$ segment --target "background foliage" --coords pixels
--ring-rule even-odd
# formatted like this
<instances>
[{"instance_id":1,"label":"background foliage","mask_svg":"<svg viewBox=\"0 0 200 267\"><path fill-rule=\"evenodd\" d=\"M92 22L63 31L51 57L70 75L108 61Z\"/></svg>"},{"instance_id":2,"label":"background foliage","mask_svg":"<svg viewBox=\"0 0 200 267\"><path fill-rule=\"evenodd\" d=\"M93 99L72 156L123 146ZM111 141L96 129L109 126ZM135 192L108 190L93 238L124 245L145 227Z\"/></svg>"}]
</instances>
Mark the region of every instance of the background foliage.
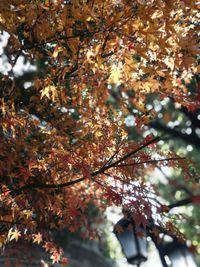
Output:
<instances>
[{"instance_id":1,"label":"background foliage","mask_svg":"<svg viewBox=\"0 0 200 267\"><path fill-rule=\"evenodd\" d=\"M0 199L2 208L0 213L1 231L0 243L2 248L11 240L26 239L41 245L50 252L52 261L66 263L66 259L62 257L62 250L50 241L52 229L62 229L66 227L71 233L81 229L85 238L92 238L99 235L98 230L92 224L88 215L88 209L92 202L101 212L110 205L124 206L130 210L136 223L145 226L152 220L170 234L176 234L179 239L183 239L182 231L197 246L199 229L198 213L195 207L191 208L189 213L174 215L171 210L179 206L191 204L199 205L199 116L200 93L198 77L198 35L197 31L199 15L197 2L191 1L138 0L133 1L119 0L94 1L74 0L70 1L58 0L31 1L19 0L1 0L0 5L0 28L4 45L1 57L2 64L0 84L1 119L0 144ZM162 179L154 176L159 169L162 174ZM195 225L192 230L188 226L192 221ZM176 227L177 222L181 228L180 232Z\"/></svg>"}]
</instances>

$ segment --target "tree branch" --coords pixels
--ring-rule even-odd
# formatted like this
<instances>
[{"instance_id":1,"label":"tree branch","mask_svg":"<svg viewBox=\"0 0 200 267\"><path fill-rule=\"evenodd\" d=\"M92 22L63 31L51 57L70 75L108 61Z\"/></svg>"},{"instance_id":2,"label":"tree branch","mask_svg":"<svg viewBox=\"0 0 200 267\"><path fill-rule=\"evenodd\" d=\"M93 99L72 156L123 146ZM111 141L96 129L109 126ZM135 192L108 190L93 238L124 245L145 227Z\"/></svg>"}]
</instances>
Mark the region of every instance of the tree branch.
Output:
<instances>
[{"instance_id":1,"label":"tree branch","mask_svg":"<svg viewBox=\"0 0 200 267\"><path fill-rule=\"evenodd\" d=\"M80 33L69 36L60 36L59 38L57 37L50 40L45 41L38 43L31 44L24 46L19 49L15 50L10 53L12 55L20 53L24 50L29 50L34 48L38 48L44 45L55 42L59 40L59 41L63 40L66 41L72 39L79 38L77 37L83 38L87 38L97 33L99 33L103 30L99 30L92 32L86 31L78 32Z\"/></svg>"},{"instance_id":2,"label":"tree branch","mask_svg":"<svg viewBox=\"0 0 200 267\"><path fill-rule=\"evenodd\" d=\"M176 138L181 139L184 141L194 145L198 147L200 147L200 139L195 135L197 134L193 134L187 135L182 133L174 129L172 129L166 126L165 125L158 122L152 122L148 125L158 130L169 134L173 136L172 137Z\"/></svg>"},{"instance_id":3,"label":"tree branch","mask_svg":"<svg viewBox=\"0 0 200 267\"><path fill-rule=\"evenodd\" d=\"M75 180L60 184L55 184L37 183L29 184L21 187L15 190L12 190L10 194L15 196L21 194L21 192L28 190L37 189L37 188L42 189L57 189L66 187L74 185L77 183L84 181L87 178L84 176L80 178ZM105 173L103 172L113 167L124 161L141 150L149 145L159 141L161 138L162 137L157 137L141 145L136 149L127 154L118 160L107 166L104 166L102 167L98 170L91 173L90 174L91 177L94 177L100 174L101 174ZM93 181L95 181L94 178Z\"/></svg>"},{"instance_id":4,"label":"tree branch","mask_svg":"<svg viewBox=\"0 0 200 267\"><path fill-rule=\"evenodd\" d=\"M172 204L168 205L167 206L168 209L170 210L176 207L184 206L189 204L192 203L192 197L188 197L190 198L186 198L178 201Z\"/></svg>"},{"instance_id":5,"label":"tree branch","mask_svg":"<svg viewBox=\"0 0 200 267\"><path fill-rule=\"evenodd\" d=\"M84 180L85 180L85 177L81 177L81 178L75 180L60 184L50 184L40 183L30 184L23 186L16 190L11 191L11 194L15 195L15 196L20 194L22 191L34 189L38 188L43 189L41 188L50 189L55 189L71 186Z\"/></svg>"},{"instance_id":6,"label":"tree branch","mask_svg":"<svg viewBox=\"0 0 200 267\"><path fill-rule=\"evenodd\" d=\"M151 164L159 162L174 160L183 160L187 158L184 157L170 157L172 158L167 158L163 159L153 160L138 162L132 163L122 164L114 166L115 167L121 167L132 166L144 164Z\"/></svg>"},{"instance_id":7,"label":"tree branch","mask_svg":"<svg viewBox=\"0 0 200 267\"><path fill-rule=\"evenodd\" d=\"M141 150L146 147L150 145L151 144L155 143L161 140L162 139L159 135L159 137L157 137L140 146L134 150L127 154L123 157L111 164L104 169L107 170L109 168L114 167L120 163L124 161L130 157L134 155Z\"/></svg>"}]
</instances>

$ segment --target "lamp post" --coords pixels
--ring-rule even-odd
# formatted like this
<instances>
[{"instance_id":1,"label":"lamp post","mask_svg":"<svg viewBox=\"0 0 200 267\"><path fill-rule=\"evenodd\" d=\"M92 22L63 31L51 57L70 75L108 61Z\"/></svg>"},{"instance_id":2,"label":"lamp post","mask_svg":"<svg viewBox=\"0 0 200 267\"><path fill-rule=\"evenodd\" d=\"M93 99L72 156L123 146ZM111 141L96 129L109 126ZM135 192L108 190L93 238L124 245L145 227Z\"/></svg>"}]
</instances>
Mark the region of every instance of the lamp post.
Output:
<instances>
[{"instance_id":1,"label":"lamp post","mask_svg":"<svg viewBox=\"0 0 200 267\"><path fill-rule=\"evenodd\" d=\"M165 248L165 252L169 259L171 263L170 267L196 267L196 264L191 254L186 245L176 241L175 239L174 241L166 244Z\"/></svg>"},{"instance_id":2,"label":"lamp post","mask_svg":"<svg viewBox=\"0 0 200 267\"><path fill-rule=\"evenodd\" d=\"M120 220L117 223L114 228L114 232L121 245L123 251L126 257L128 262L133 265L137 265L139 267L141 263L147 260L147 248L146 231L141 227L135 227L134 222L130 219L124 217Z\"/></svg>"},{"instance_id":3,"label":"lamp post","mask_svg":"<svg viewBox=\"0 0 200 267\"><path fill-rule=\"evenodd\" d=\"M125 254L127 260L129 264L135 265L139 267L141 263L147 260L147 235L149 235L154 243L158 250L163 267L197 267L197 266L193 258L186 245L180 243L175 239L171 242L166 244L160 243L159 245L156 241L155 237L143 228L144 227L138 226L136 227L133 220L128 217L124 217L118 221L114 227L114 233L121 245L123 253ZM166 262L166 257L168 257L170 263Z\"/></svg>"}]
</instances>

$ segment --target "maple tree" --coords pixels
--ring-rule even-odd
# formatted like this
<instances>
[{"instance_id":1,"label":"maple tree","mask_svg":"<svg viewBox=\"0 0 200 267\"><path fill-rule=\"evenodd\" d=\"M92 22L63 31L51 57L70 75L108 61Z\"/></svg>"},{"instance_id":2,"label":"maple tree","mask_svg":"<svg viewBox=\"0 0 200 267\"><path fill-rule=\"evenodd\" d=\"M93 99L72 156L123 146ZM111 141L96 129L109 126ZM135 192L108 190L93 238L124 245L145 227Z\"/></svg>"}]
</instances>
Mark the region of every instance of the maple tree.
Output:
<instances>
[{"instance_id":1,"label":"maple tree","mask_svg":"<svg viewBox=\"0 0 200 267\"><path fill-rule=\"evenodd\" d=\"M55 262L61 260L62 252L49 241L51 229L61 229L66 227L73 232L83 227L85 236L92 236L97 234L88 222L87 207L91 202L103 210L109 205L126 205L136 217L136 223L146 226L155 213L159 213L162 219L158 220L161 225L170 231L176 231L169 222L162 217L174 206L162 205L156 198L156 189L153 181L148 178L156 167L169 166L182 168L185 182L190 181L195 189L199 188L198 182L192 178L187 167L193 163L169 150L162 150L159 141L167 139L166 135L144 135L145 131L158 116L157 108L148 109L147 101L149 96L154 95L161 101L168 97L173 98L173 102L190 112L196 111L200 103L198 86L195 79L195 90L191 93L188 86L198 71L197 60L198 45L197 24L199 17L197 2L191 1L137 0L133 1L119 0L92 1L76 0L69 1L59 0L1 0L0 5L0 30L9 35L4 51L4 59L9 65L7 72L2 71L0 83L1 118L0 145L0 175L1 179L0 196L1 205L0 220L2 226L1 233L1 246L12 240L23 238L39 244L52 254L51 259ZM34 67L19 74L15 73L20 59ZM198 194L181 204L199 203ZM131 138L130 128L137 132L138 138ZM131 127L127 127L127 118L132 120Z\"/></svg>"}]
</instances>

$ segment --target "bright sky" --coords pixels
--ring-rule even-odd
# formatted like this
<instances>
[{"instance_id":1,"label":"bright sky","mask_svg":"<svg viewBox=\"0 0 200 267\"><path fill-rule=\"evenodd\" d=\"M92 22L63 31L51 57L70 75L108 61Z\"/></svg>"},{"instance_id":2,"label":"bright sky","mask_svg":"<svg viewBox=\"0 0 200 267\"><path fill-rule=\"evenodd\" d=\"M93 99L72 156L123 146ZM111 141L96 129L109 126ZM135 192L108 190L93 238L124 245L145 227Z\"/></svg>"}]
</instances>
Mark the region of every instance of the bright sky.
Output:
<instances>
[{"instance_id":1,"label":"bright sky","mask_svg":"<svg viewBox=\"0 0 200 267\"><path fill-rule=\"evenodd\" d=\"M0 73L7 75L10 70L11 70L11 66L7 57L4 53L4 48L7 44L9 36L9 34L4 31L3 33L0 33ZM32 65L28 62L24 63L24 58L21 56L20 56L17 61L13 69L13 71L16 77L17 76L22 75L25 71L32 70L36 70L36 67Z\"/></svg>"}]
</instances>

